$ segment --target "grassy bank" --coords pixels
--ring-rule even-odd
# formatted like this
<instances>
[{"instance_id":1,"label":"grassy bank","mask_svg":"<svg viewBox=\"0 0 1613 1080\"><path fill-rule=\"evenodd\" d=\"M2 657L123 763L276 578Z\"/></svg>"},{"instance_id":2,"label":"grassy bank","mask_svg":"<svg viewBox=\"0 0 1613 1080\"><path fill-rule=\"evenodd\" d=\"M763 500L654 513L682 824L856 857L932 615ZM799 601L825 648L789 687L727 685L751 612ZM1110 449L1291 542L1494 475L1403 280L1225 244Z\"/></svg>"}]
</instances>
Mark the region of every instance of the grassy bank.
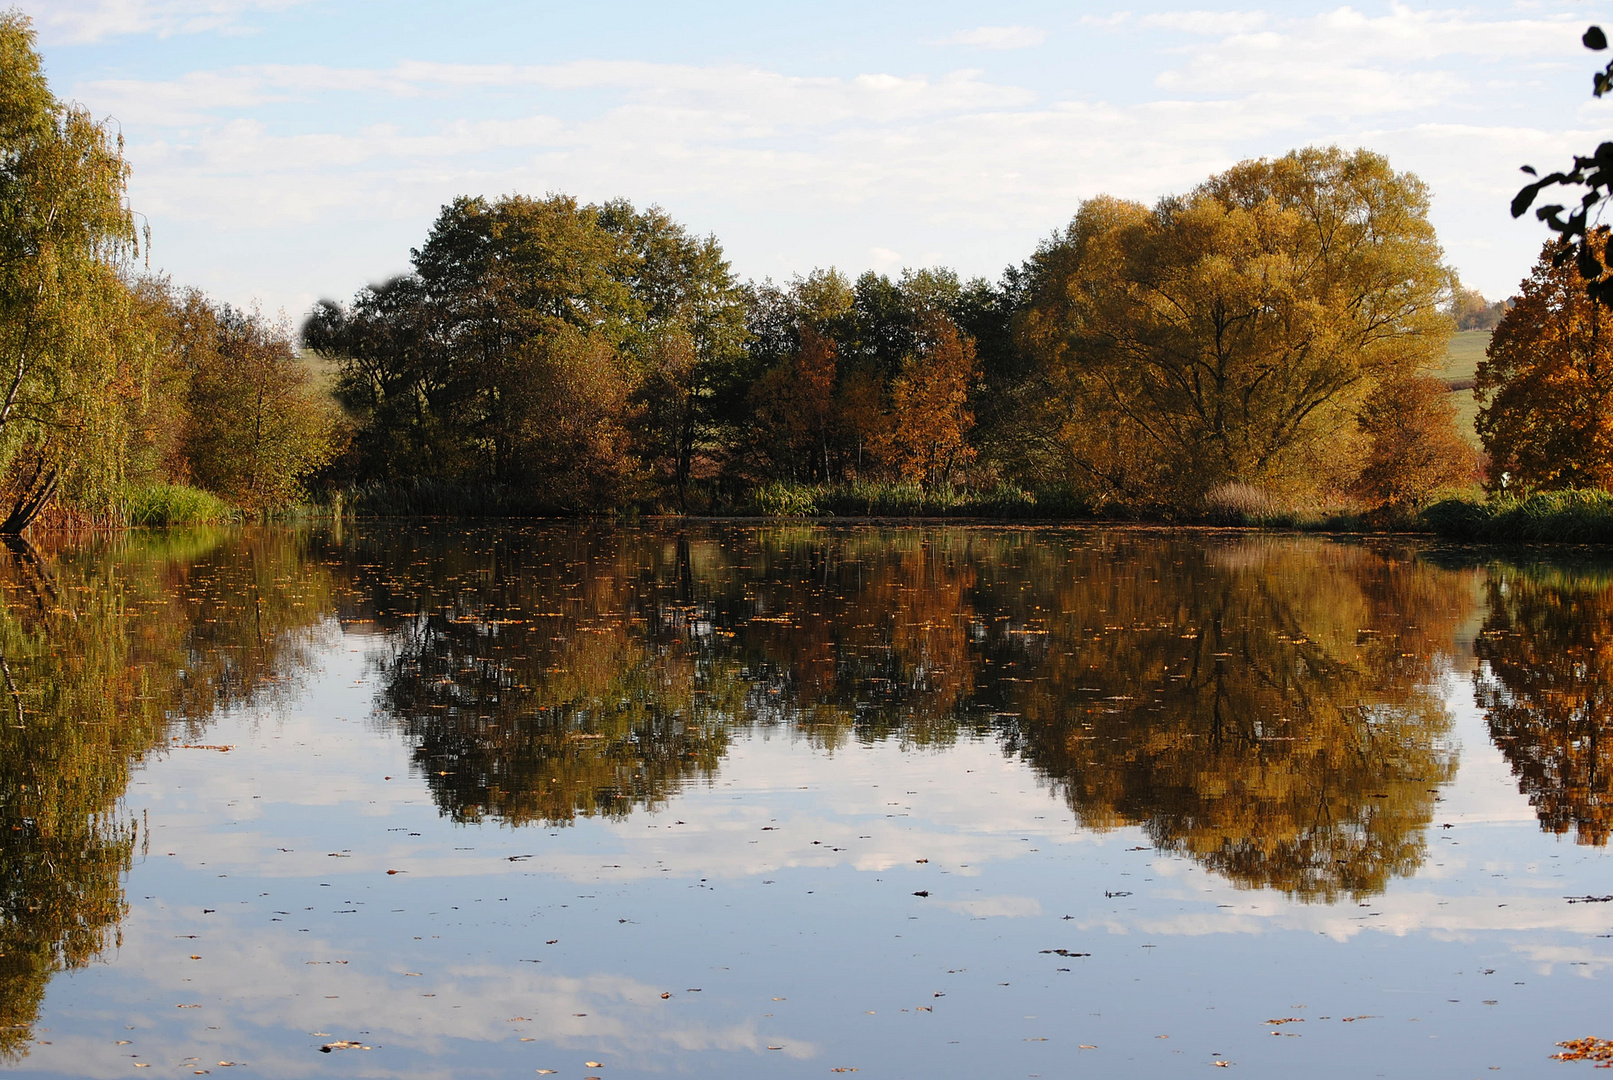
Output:
<instances>
[{"instance_id":1,"label":"grassy bank","mask_svg":"<svg viewBox=\"0 0 1613 1080\"><path fill-rule=\"evenodd\" d=\"M1521 497L1501 495L1482 502L1451 498L1432 505L1421 516L1425 525L1440 536L1457 540L1530 542L1613 543L1613 494L1596 490L1571 490L1539 493Z\"/></svg>"}]
</instances>

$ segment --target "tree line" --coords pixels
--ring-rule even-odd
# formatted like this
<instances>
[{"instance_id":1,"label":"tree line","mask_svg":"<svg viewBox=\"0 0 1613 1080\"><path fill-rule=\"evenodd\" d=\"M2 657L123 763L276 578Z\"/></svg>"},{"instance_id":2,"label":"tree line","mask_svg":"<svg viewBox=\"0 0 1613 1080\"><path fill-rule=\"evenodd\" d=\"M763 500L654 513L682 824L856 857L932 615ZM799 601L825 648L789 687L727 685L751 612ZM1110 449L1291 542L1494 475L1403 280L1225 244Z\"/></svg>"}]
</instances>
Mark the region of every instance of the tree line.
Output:
<instances>
[{"instance_id":1,"label":"tree line","mask_svg":"<svg viewBox=\"0 0 1613 1080\"><path fill-rule=\"evenodd\" d=\"M1154 207L1100 196L1083 204L1070 225L995 283L936 268L856 277L822 268L784 284L737 281L714 237L697 237L657 208L641 212L623 200L588 206L569 196L461 198L443 209L405 276L361 290L350 304L322 301L303 329L304 345L333 364L353 440L331 468L345 484L502 484L547 510L588 511L632 502L688 511L739 507L761 485L875 483L1055 491L1082 506L1168 513L1190 511L1239 484L1292 500L1352 500L1368 506L1419 502L1438 487L1471 481L1475 467L1435 371L1455 323L1457 286L1429 222L1426 186L1368 150L1308 149L1240 165Z\"/></svg>"},{"instance_id":2,"label":"tree line","mask_svg":"<svg viewBox=\"0 0 1613 1080\"><path fill-rule=\"evenodd\" d=\"M1514 373L1541 357L1541 331L1514 332L1528 305L1491 304L1460 286L1434 235L1426 185L1371 151L1316 147L1243 163L1152 205L1099 196L995 282L934 268L852 277L830 267L781 283L738 280L715 236L699 236L658 208L564 196L459 197L442 209L403 276L360 289L350 302L321 301L299 329L141 272L148 242L128 204L121 134L50 93L25 16L0 18L0 532L17 532L38 518L156 521L179 494L217 515L350 495L362 506L415 505L430 491L444 510L480 506L506 512L743 511L798 490L899 490L1006 499L1083 511L1176 517L1241 506L1293 505L1408 510L1481 475L1438 370L1453 328L1500 322L1497 340L1522 342L1480 373L1478 391L1492 398L1480 422L1495 483L1577 483L1585 469L1530 470L1533 458L1564 459Z\"/></svg>"}]
</instances>

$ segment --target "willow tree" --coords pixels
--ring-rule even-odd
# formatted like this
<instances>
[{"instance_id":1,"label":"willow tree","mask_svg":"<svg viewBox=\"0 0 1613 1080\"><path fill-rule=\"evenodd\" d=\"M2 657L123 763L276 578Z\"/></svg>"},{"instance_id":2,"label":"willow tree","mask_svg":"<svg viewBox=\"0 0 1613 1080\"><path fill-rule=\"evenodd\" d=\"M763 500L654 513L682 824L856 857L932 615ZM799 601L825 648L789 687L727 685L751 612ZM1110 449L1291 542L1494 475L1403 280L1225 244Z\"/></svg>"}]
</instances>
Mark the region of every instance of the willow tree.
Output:
<instances>
[{"instance_id":1,"label":"willow tree","mask_svg":"<svg viewBox=\"0 0 1613 1080\"><path fill-rule=\"evenodd\" d=\"M1423 183L1372 152L1307 148L1277 159L1248 161L1210 179L1185 197L1167 197L1153 207L1104 197L1085 202L1066 232L1043 245L1030 264L1029 301L1019 323L1020 340L1035 359L1044 393L1042 425L1062 448L1067 479L1096 498L1191 507L1216 485L1239 482L1304 492L1330 482L1343 487L1359 450L1357 410L1380 384L1429 369L1442 354L1451 321L1440 309L1453 281L1428 218L1429 196Z\"/></svg>"},{"instance_id":2,"label":"willow tree","mask_svg":"<svg viewBox=\"0 0 1613 1080\"><path fill-rule=\"evenodd\" d=\"M0 15L0 453L7 507L0 531L20 532L63 486L88 504L109 504L119 478L125 405L126 365L139 360L142 351L128 329L129 293L119 272L137 246L132 216L124 200L128 173L119 137L81 108L57 101L46 82L29 19L12 11Z\"/></svg>"}]
</instances>

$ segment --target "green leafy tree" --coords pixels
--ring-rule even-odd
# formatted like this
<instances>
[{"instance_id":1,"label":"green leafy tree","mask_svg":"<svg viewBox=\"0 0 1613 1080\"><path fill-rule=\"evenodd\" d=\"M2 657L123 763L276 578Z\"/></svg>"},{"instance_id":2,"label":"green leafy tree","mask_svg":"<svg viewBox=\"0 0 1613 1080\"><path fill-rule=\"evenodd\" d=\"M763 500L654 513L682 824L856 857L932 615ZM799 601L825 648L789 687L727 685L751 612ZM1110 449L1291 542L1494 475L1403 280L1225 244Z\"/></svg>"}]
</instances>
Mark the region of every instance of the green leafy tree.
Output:
<instances>
[{"instance_id":1,"label":"green leafy tree","mask_svg":"<svg viewBox=\"0 0 1613 1080\"><path fill-rule=\"evenodd\" d=\"M360 293L351 308L323 301L303 329L304 343L339 362L338 395L360 425L352 469L359 479L404 480L421 477L499 485L556 509L585 510L611 506L640 494L647 478L665 485L679 505L687 505L698 458L719 452L714 440L744 367L744 299L714 238L697 239L656 208L641 213L620 199L597 207L560 195L547 198L460 199L444 207L424 245L413 253L414 273Z\"/></svg>"}]
</instances>

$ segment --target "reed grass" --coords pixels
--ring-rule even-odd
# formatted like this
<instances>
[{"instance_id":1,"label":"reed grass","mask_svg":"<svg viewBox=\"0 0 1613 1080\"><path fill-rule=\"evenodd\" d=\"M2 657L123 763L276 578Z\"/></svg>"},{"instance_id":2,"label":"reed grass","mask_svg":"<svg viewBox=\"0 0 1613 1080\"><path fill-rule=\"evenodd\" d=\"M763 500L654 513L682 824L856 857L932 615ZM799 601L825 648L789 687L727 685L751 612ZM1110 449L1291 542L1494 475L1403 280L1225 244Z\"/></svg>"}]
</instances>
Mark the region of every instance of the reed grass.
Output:
<instances>
[{"instance_id":1,"label":"reed grass","mask_svg":"<svg viewBox=\"0 0 1613 1080\"><path fill-rule=\"evenodd\" d=\"M161 483L131 487L124 493L124 514L129 524L134 526L159 527L227 524L240 520L241 514L238 510L212 493L180 484Z\"/></svg>"}]
</instances>

